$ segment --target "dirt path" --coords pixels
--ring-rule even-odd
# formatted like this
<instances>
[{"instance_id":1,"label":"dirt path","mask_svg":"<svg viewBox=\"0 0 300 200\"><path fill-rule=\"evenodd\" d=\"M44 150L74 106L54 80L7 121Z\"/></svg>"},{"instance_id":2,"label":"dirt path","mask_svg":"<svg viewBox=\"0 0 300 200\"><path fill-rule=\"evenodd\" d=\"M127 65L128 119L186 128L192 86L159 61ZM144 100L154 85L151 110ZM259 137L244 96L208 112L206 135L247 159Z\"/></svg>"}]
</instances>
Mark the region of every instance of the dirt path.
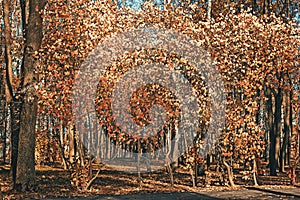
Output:
<instances>
[{"instance_id":1,"label":"dirt path","mask_svg":"<svg viewBox=\"0 0 300 200\"><path fill-rule=\"evenodd\" d=\"M230 188L222 186L199 187L193 188L191 184L190 175L181 173L175 174L175 180L176 184L171 188L168 175L163 172L148 174L144 174L142 184L140 185L136 175L132 174L121 173L117 171L107 170L103 170L99 176L95 181L90 191L86 192L78 192L75 188L71 187L68 172L60 169L44 168L37 171L38 190L36 192L22 193L17 193L11 189L11 179L9 175L9 170L0 170L0 187L4 195L5 199L46 199L50 200L67 199L77 199L81 200L86 199L113 200L137 199L148 200L175 200L179 199L183 200L198 199L264 199L300 199L300 187L284 186L264 185L257 188L240 186L238 189L232 190Z\"/></svg>"},{"instance_id":2,"label":"dirt path","mask_svg":"<svg viewBox=\"0 0 300 200\"><path fill-rule=\"evenodd\" d=\"M173 193L160 193L136 194L115 196L111 195L89 197L83 198L72 198L75 199L81 200L86 199L109 200L186 200L201 199L205 200L222 199L251 199L255 200L260 199L280 199L284 200L289 199L300 199L300 188L273 188L269 189L263 188L242 188L242 189L231 191L220 191L198 192L185 192L181 193L177 192Z\"/></svg>"},{"instance_id":3,"label":"dirt path","mask_svg":"<svg viewBox=\"0 0 300 200\"><path fill-rule=\"evenodd\" d=\"M267 189L263 187L258 188L254 188L250 187L251 188L245 188L240 190L234 191L230 191L210 192L203 192L202 194L210 195L212 197L218 199L300 199L300 193L299 188L273 188Z\"/></svg>"}]
</instances>

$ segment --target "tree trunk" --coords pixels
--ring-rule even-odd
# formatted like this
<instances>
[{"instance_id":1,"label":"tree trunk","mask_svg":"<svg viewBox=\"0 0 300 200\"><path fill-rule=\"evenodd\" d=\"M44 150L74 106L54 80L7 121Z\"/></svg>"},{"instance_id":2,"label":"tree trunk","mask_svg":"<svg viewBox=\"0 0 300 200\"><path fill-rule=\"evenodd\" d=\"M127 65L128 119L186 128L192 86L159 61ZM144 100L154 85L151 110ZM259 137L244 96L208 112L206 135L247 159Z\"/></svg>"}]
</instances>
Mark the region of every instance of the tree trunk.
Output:
<instances>
[{"instance_id":1,"label":"tree trunk","mask_svg":"<svg viewBox=\"0 0 300 200\"><path fill-rule=\"evenodd\" d=\"M266 102L267 117L268 119L267 124L268 122L269 136L270 143L269 150L269 159L270 175L275 176L276 176L277 161L276 160L276 139L274 131L274 126L273 119L274 121L273 112L273 108L272 95L269 87L266 91L266 96L268 99Z\"/></svg>"},{"instance_id":2,"label":"tree trunk","mask_svg":"<svg viewBox=\"0 0 300 200\"><path fill-rule=\"evenodd\" d=\"M18 151L19 135L20 123L19 125L20 117L20 108L21 102L17 100L13 100L10 105L11 123L10 127L11 129L11 173L13 180L13 185L15 185L16 178L17 164Z\"/></svg>"},{"instance_id":3,"label":"tree trunk","mask_svg":"<svg viewBox=\"0 0 300 200\"><path fill-rule=\"evenodd\" d=\"M231 167L226 161L224 157L223 159L223 163L225 166L227 170L229 182L231 187L233 187L234 189L235 186L233 174Z\"/></svg>"},{"instance_id":4,"label":"tree trunk","mask_svg":"<svg viewBox=\"0 0 300 200\"><path fill-rule=\"evenodd\" d=\"M283 172L284 172L285 161L286 159L287 147L289 142L290 134L290 123L289 125L290 119L290 100L289 96L290 96L289 92L286 92L284 95L284 135L283 142L282 146L280 150L280 171Z\"/></svg>"},{"instance_id":5,"label":"tree trunk","mask_svg":"<svg viewBox=\"0 0 300 200\"><path fill-rule=\"evenodd\" d=\"M191 168L190 172L192 180L192 186L195 187L196 187L196 183L194 175L194 172Z\"/></svg>"},{"instance_id":6,"label":"tree trunk","mask_svg":"<svg viewBox=\"0 0 300 200\"><path fill-rule=\"evenodd\" d=\"M208 0L207 15L207 21L210 22L211 22L211 18L212 14L211 15L212 11L212 0Z\"/></svg>"},{"instance_id":7,"label":"tree trunk","mask_svg":"<svg viewBox=\"0 0 300 200\"><path fill-rule=\"evenodd\" d=\"M195 163L194 161L195 166L194 166L195 180L195 188L197 186L198 182L198 173L199 169L198 162L198 155L196 152L195 159Z\"/></svg>"},{"instance_id":8,"label":"tree trunk","mask_svg":"<svg viewBox=\"0 0 300 200\"><path fill-rule=\"evenodd\" d=\"M110 146L111 142L111 139L109 135L108 134L107 128L105 127L104 131L105 129L105 135L107 135L106 142L106 154L105 158L108 160L112 159L111 158L111 144Z\"/></svg>"},{"instance_id":9,"label":"tree trunk","mask_svg":"<svg viewBox=\"0 0 300 200\"><path fill-rule=\"evenodd\" d=\"M296 183L296 176L297 178L296 174L296 170L298 165L300 161L300 156L298 156L298 157L295 161L294 166L292 168L292 172L291 176L292 180L291 181L292 185L295 185Z\"/></svg>"},{"instance_id":10,"label":"tree trunk","mask_svg":"<svg viewBox=\"0 0 300 200\"><path fill-rule=\"evenodd\" d=\"M19 134L18 153L17 160L16 181L14 186L17 190L21 190L23 191L35 189L36 182L35 177L35 132L37 109L37 96L36 92L35 85L38 80L36 73L35 75L36 62L34 56L35 52L39 50L42 40L43 36L42 31L42 19L40 13L44 8L46 1L29 0L29 14L28 23L26 31L26 38L24 58L24 66L22 70L23 75L22 80L22 89L21 94L23 95L22 100L22 104L20 114L20 127Z\"/></svg>"},{"instance_id":11,"label":"tree trunk","mask_svg":"<svg viewBox=\"0 0 300 200\"><path fill-rule=\"evenodd\" d=\"M170 143L173 145L172 146L172 166L178 166L178 162L179 150L179 143L181 138L180 137L180 133L178 131L178 126L177 124L179 123L175 123L174 125L175 141Z\"/></svg>"},{"instance_id":12,"label":"tree trunk","mask_svg":"<svg viewBox=\"0 0 300 200\"><path fill-rule=\"evenodd\" d=\"M281 121L282 117L282 108L281 110L282 102L282 92L281 88L278 88L277 94L273 96L275 96L275 104L274 121L274 127L275 147L275 153L276 167L280 166L279 165L279 156L281 143L280 139L282 131L282 125Z\"/></svg>"},{"instance_id":13,"label":"tree trunk","mask_svg":"<svg viewBox=\"0 0 300 200\"><path fill-rule=\"evenodd\" d=\"M9 102L12 100L13 96L13 90L12 81L13 77L12 62L11 48L12 42L11 28L10 17L10 13L9 9L10 5L10 1L8 0L3 0L2 5L3 3L3 13L4 25L5 51L5 60L6 68L5 85L5 89L6 101Z\"/></svg>"},{"instance_id":14,"label":"tree trunk","mask_svg":"<svg viewBox=\"0 0 300 200\"><path fill-rule=\"evenodd\" d=\"M75 161L75 143L74 130L73 126L74 127L72 122L69 122L68 127L68 134L69 138L68 136L69 142L69 162L72 163Z\"/></svg>"},{"instance_id":15,"label":"tree trunk","mask_svg":"<svg viewBox=\"0 0 300 200\"><path fill-rule=\"evenodd\" d=\"M141 179L140 166L141 150L141 142L139 138L138 137L137 144L137 167L136 165L137 170L139 185L140 187L141 185Z\"/></svg>"},{"instance_id":16,"label":"tree trunk","mask_svg":"<svg viewBox=\"0 0 300 200\"><path fill-rule=\"evenodd\" d=\"M266 12L266 0L263 0L263 3L262 14L265 14Z\"/></svg>"},{"instance_id":17,"label":"tree trunk","mask_svg":"<svg viewBox=\"0 0 300 200\"><path fill-rule=\"evenodd\" d=\"M7 139L7 123L6 119L7 115L6 117L7 111L7 103L5 102L3 102L3 107L2 116L3 116L2 118L4 131L3 138L3 153L2 151L3 157L3 165L7 164L6 163L6 157L7 141L6 143Z\"/></svg>"},{"instance_id":18,"label":"tree trunk","mask_svg":"<svg viewBox=\"0 0 300 200\"><path fill-rule=\"evenodd\" d=\"M253 163L253 174L254 184L255 186L259 186L258 181L258 172L256 158L254 158Z\"/></svg>"},{"instance_id":19,"label":"tree trunk","mask_svg":"<svg viewBox=\"0 0 300 200\"><path fill-rule=\"evenodd\" d=\"M75 141L76 151L75 149L76 154L75 152L76 157L80 158L79 159L80 165L83 167L85 163L84 164L85 160L85 152L83 142L82 144L83 139L79 137L82 137L82 135L79 135L78 132L74 126Z\"/></svg>"},{"instance_id":20,"label":"tree trunk","mask_svg":"<svg viewBox=\"0 0 300 200\"><path fill-rule=\"evenodd\" d=\"M10 121L11 125L10 124L11 134L11 143L12 147L11 154L11 172L13 179L13 183L15 183L16 177L17 155L18 146L19 128L19 108L20 108L17 100L13 98L13 89L12 82L13 76L12 63L11 48L12 42L10 18L10 11L9 9L10 5L10 1L8 0L4 0L2 1L3 9L3 16L5 32L4 31L5 41L4 39L5 45L5 62L6 66L5 81L5 92L6 102L11 104L10 105L11 117Z\"/></svg>"},{"instance_id":21,"label":"tree trunk","mask_svg":"<svg viewBox=\"0 0 300 200\"><path fill-rule=\"evenodd\" d=\"M168 130L168 132L166 140L167 151L165 159L166 161L167 172L168 172L170 179L171 186L174 186L174 182L173 171L172 171L170 155L172 146L171 139L171 128L169 125Z\"/></svg>"},{"instance_id":22,"label":"tree trunk","mask_svg":"<svg viewBox=\"0 0 300 200\"><path fill-rule=\"evenodd\" d=\"M290 14L291 16L290 8L290 4L291 4L290 0L286 0L285 2L286 8L286 14L287 20L290 20Z\"/></svg>"},{"instance_id":23,"label":"tree trunk","mask_svg":"<svg viewBox=\"0 0 300 200\"><path fill-rule=\"evenodd\" d=\"M58 122L60 123L59 126L60 127L59 130L59 144L61 152L60 153L62 159L63 165L63 167L65 170L69 168L69 161L68 163L67 158L65 154L65 146L64 131L63 121L61 120ZM54 127L54 124L53 125Z\"/></svg>"},{"instance_id":24,"label":"tree trunk","mask_svg":"<svg viewBox=\"0 0 300 200\"><path fill-rule=\"evenodd\" d=\"M252 14L255 14L257 7L257 0L252 0Z\"/></svg>"},{"instance_id":25,"label":"tree trunk","mask_svg":"<svg viewBox=\"0 0 300 200\"><path fill-rule=\"evenodd\" d=\"M293 133L292 135L293 131L293 106L291 101L293 97L293 93L291 90L289 93L290 104L289 107L289 114L290 112L289 118L289 122L290 128L289 126L290 132L290 134L288 144L287 150L288 164L289 166L291 163L291 153L292 149L291 148L292 144L292 140L291 140Z\"/></svg>"}]
</instances>

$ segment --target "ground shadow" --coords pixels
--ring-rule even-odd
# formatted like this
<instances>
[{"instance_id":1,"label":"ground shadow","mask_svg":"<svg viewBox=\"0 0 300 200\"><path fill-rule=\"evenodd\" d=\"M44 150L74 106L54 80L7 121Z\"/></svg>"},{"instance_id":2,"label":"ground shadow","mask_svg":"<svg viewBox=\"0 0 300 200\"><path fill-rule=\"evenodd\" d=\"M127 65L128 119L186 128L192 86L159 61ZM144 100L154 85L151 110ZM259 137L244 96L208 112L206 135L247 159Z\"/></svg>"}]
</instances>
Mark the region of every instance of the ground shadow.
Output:
<instances>
[{"instance_id":1,"label":"ground shadow","mask_svg":"<svg viewBox=\"0 0 300 200\"><path fill-rule=\"evenodd\" d=\"M195 199L208 200L217 200L221 198L218 198L212 197L208 195L190 192L181 192L183 193L178 192L175 192L171 193L152 193L138 194L118 195L103 195L91 197L87 197L85 198L81 197L77 198L73 198L73 199L78 200L88 199L103 200L191 200ZM68 198L58 198L63 200ZM58 199L57 197L57 199L54 200L58 200ZM50 200L52 199L47 199Z\"/></svg>"}]
</instances>

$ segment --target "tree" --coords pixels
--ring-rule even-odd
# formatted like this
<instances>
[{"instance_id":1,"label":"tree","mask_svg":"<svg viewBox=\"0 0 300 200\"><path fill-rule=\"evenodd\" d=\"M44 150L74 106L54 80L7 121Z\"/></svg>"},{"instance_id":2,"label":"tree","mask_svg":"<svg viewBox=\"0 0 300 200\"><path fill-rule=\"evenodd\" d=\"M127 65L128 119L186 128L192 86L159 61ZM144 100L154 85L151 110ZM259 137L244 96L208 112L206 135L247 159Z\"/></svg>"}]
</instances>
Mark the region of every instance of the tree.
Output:
<instances>
[{"instance_id":1,"label":"tree","mask_svg":"<svg viewBox=\"0 0 300 200\"><path fill-rule=\"evenodd\" d=\"M15 99L14 94L15 90L16 90L13 84L12 54L12 30L10 16L10 4L11 2L7 0L2 1L3 9L4 29L5 35L4 33L5 45L5 67L6 65L5 74L5 79L4 83L5 87L6 102L8 105L11 101L11 132L12 148L11 161L13 181L15 184L16 176L17 153L18 140L19 122L18 112L19 110L19 105L15 103Z\"/></svg>"},{"instance_id":2,"label":"tree","mask_svg":"<svg viewBox=\"0 0 300 200\"><path fill-rule=\"evenodd\" d=\"M47 1L40 1L30 0L28 9L25 6L25 2L21 1L22 28L25 34L25 48L22 56L21 79L21 83L18 88L14 87L13 80L12 57L12 38L11 27L12 27L10 14L10 6L11 2L8 0L3 0L3 8L5 31L6 79L6 87L7 101L12 100L12 144L12 171L14 187L19 190L29 190L35 188L35 159L34 155L35 149L35 135L37 106L37 96L36 89L38 78L35 70L38 63L37 61L36 54L40 47L43 36L42 31L42 20L40 12L44 9ZM25 19L27 15L29 19ZM25 24L27 20L29 24Z\"/></svg>"},{"instance_id":3,"label":"tree","mask_svg":"<svg viewBox=\"0 0 300 200\"><path fill-rule=\"evenodd\" d=\"M36 184L35 177L35 140L36 120L38 101L36 89L39 77L36 73L36 67L38 63L38 59L36 55L41 45L43 37L41 12L44 8L47 2L46 0L39 1L33 0L29 0L29 10L28 23L26 27L25 42L24 63L23 67L22 88L21 95L22 93L22 101L20 115L20 127L18 149L16 179L15 188L23 190L21 191L34 189Z\"/></svg>"}]
</instances>

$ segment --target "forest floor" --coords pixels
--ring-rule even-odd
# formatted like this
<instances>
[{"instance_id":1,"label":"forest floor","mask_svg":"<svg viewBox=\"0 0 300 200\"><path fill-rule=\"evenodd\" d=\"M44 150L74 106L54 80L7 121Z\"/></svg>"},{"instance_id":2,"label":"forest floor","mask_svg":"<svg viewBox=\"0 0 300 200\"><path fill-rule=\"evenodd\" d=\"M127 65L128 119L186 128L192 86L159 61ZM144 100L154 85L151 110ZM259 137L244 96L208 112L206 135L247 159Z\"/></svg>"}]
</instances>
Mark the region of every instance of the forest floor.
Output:
<instances>
[{"instance_id":1,"label":"forest floor","mask_svg":"<svg viewBox=\"0 0 300 200\"><path fill-rule=\"evenodd\" d=\"M9 173L9 168L6 166L0 166L0 188L4 199L65 199L69 198L74 199L98 199L102 200L145 199L165 200L170 199L174 200L177 199L300 199L300 187L277 185L265 185L257 187L253 187L250 185L240 185L234 189L224 186L213 186L205 187L202 183L202 178L199 176L199 186L194 188L192 186L191 176L187 173L179 172L174 174L174 179L175 185L171 187L168 174L163 171L152 173L142 174L142 181L140 184L137 174L131 174L117 171L107 168L103 169L93 183L91 189L85 192L80 192L71 186L69 176L69 172L58 168L42 167L37 168L37 182L38 188L36 192L20 193L15 192L11 187L11 179Z\"/></svg>"}]
</instances>

